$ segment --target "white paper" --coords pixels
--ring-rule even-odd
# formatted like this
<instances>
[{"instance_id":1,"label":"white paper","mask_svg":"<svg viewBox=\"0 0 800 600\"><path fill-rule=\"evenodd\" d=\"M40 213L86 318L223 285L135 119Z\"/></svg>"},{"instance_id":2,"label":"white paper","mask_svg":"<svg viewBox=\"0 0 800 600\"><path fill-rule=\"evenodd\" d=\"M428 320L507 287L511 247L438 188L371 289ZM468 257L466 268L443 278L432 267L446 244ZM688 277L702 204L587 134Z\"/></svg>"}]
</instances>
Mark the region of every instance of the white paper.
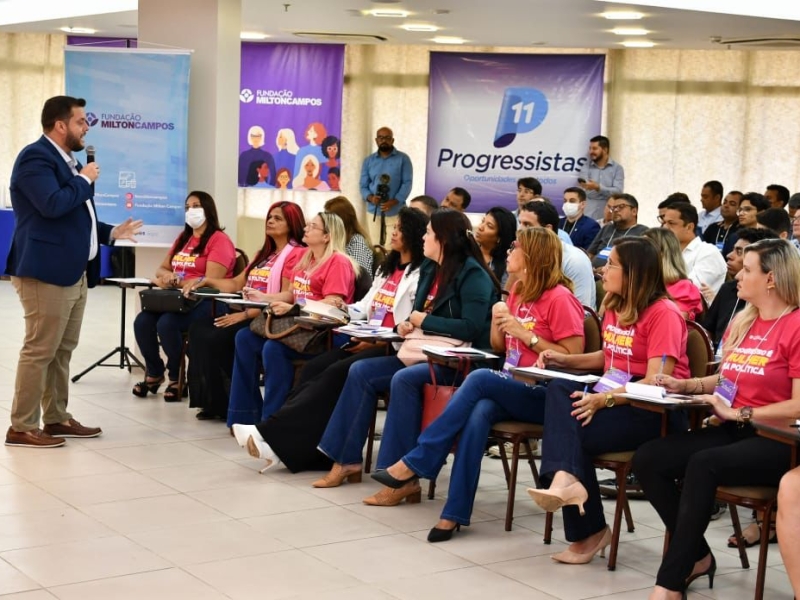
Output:
<instances>
[{"instance_id":1,"label":"white paper","mask_svg":"<svg viewBox=\"0 0 800 600\"><path fill-rule=\"evenodd\" d=\"M217 298L221 300L224 298L239 299L241 298L241 294L237 293L215 292L205 292L197 290L190 293L200 297L204 297Z\"/></svg>"},{"instance_id":2,"label":"white paper","mask_svg":"<svg viewBox=\"0 0 800 600\"><path fill-rule=\"evenodd\" d=\"M470 347L457 347L428 345L423 345L422 350L439 356L448 357L453 357L457 356L477 358L500 358L496 355L492 354Z\"/></svg>"},{"instance_id":3,"label":"white paper","mask_svg":"<svg viewBox=\"0 0 800 600\"><path fill-rule=\"evenodd\" d=\"M667 394L665 388L658 386L632 382L628 382L625 387L625 392L634 396L638 396L644 399L656 400L660 400L665 398Z\"/></svg>"},{"instance_id":4,"label":"white paper","mask_svg":"<svg viewBox=\"0 0 800 600\"><path fill-rule=\"evenodd\" d=\"M307 300L300 310L316 317L320 317L344 324L347 323L349 317L348 313L337 308L329 304L319 301Z\"/></svg>"},{"instance_id":5,"label":"white paper","mask_svg":"<svg viewBox=\"0 0 800 600\"><path fill-rule=\"evenodd\" d=\"M105 278L105 281L109 281L117 283L131 284L144 285L153 285L152 280L148 278L136 277L132 277L130 278Z\"/></svg>"},{"instance_id":6,"label":"white paper","mask_svg":"<svg viewBox=\"0 0 800 600\"><path fill-rule=\"evenodd\" d=\"M532 366L513 369L513 372L520 372L537 376L544 379L564 379L581 383L588 384L595 383L601 379L596 375L582 375L546 369L543 369Z\"/></svg>"},{"instance_id":7,"label":"white paper","mask_svg":"<svg viewBox=\"0 0 800 600\"><path fill-rule=\"evenodd\" d=\"M336 331L354 337L364 337L368 338L379 337L399 337L391 328L383 327L370 326L366 324L354 324L350 324L336 329Z\"/></svg>"},{"instance_id":8,"label":"white paper","mask_svg":"<svg viewBox=\"0 0 800 600\"><path fill-rule=\"evenodd\" d=\"M261 307L265 308L270 306L271 302L262 302L246 300L239 298L220 298L217 300L231 305L253 307Z\"/></svg>"}]
</instances>

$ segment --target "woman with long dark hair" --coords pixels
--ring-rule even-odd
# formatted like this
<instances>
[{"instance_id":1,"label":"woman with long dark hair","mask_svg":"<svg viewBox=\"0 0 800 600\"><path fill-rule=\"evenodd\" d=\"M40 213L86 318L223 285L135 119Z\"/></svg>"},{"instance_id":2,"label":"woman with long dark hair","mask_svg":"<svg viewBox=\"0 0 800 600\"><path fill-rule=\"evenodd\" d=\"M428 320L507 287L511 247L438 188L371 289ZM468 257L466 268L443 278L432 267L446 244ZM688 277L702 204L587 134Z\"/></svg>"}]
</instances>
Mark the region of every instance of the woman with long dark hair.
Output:
<instances>
[{"instance_id":1,"label":"woman with long dark hair","mask_svg":"<svg viewBox=\"0 0 800 600\"><path fill-rule=\"evenodd\" d=\"M539 355L539 365L565 369L604 371L604 375L591 392L579 384L561 379L553 380L547 387L544 428L548 432L543 441L541 475L550 485L549 489L528 489L537 505L550 512L562 507L566 538L571 544L567 549L550 557L557 562L576 564L587 563L610 544L611 533L605 522L603 507L592 458L601 453L630 451L661 434L661 414L633 407L621 396L629 380L652 385L659 373L686 377L689 373L686 351L687 329L685 321L666 290L658 249L651 240L641 237L619 238L612 248L602 274L605 312L602 325L603 350L587 354L569 355L547 349Z\"/></svg>"},{"instance_id":2,"label":"woman with long dark hair","mask_svg":"<svg viewBox=\"0 0 800 600\"><path fill-rule=\"evenodd\" d=\"M470 222L462 212L441 208L432 214L424 239L424 253L427 259L421 267L420 280L413 310L407 319L397 324L397 333L404 338L417 328L431 334L447 335L485 347L489 344L491 307L499 298L499 284L487 267L472 234ZM393 376L401 370L410 371L426 380L429 376L427 363L406 367L395 355L360 361L351 367L344 387L318 448L334 462L332 469L325 477L313 483L314 487L336 487L346 479L360 481L362 469L362 451L379 393L389 391ZM402 490L399 501L409 496L412 501L419 498L419 485L412 489ZM399 402L404 400L402 394L394 396ZM444 377L445 371L437 368L439 375Z\"/></svg>"},{"instance_id":3,"label":"woman with long dark hair","mask_svg":"<svg viewBox=\"0 0 800 600\"><path fill-rule=\"evenodd\" d=\"M188 353L189 360L188 377L190 406L202 409L196 414L198 419L226 418L228 409L229 382L232 376L236 333L247 326L261 312L256 307L232 312L217 317L197 321L190 326ZM235 292L244 289L261 291L274 300L279 298L279 294L289 290L294 268L306 250L302 240L304 234L305 220L301 209L297 204L283 201L274 203L269 209L265 221L265 237L263 245L247 268L234 278L228 279L206 278L187 283L183 289L187 293L200 286L215 288L223 292Z\"/></svg>"},{"instance_id":4,"label":"woman with long dark hair","mask_svg":"<svg viewBox=\"0 0 800 600\"><path fill-rule=\"evenodd\" d=\"M298 383L290 393L284 406L266 420L254 426L235 424L232 429L240 444L247 447L249 454L276 463L280 461L292 472L319 469L331 469L331 459L318 451L317 447L344 385L351 365L366 359L396 354L396 347L391 345L360 342L351 347L333 349L310 360L302 369ZM390 239L391 250L364 299L350 306L351 318L376 326L392 327L408 318L412 311L423 260L423 237L428 220L427 216L414 209L402 207Z\"/></svg>"},{"instance_id":5,"label":"woman with long dark hair","mask_svg":"<svg viewBox=\"0 0 800 600\"><path fill-rule=\"evenodd\" d=\"M156 272L154 283L163 289L182 288L186 282L209 277L216 279L231 278L235 261L235 247L220 225L214 200L207 192L191 191L185 202L185 228L175 241ZM145 361L145 379L134 386L131 393L144 398L150 393L156 394L165 377L165 366L160 354L161 347L167 356L166 369L169 383L164 393L164 401L180 401L178 394L178 383L183 336L192 322L211 315L211 301L200 301L189 313L164 313L141 311L134 320L134 331L136 340Z\"/></svg>"},{"instance_id":6,"label":"woman with long dark hair","mask_svg":"<svg viewBox=\"0 0 800 600\"><path fill-rule=\"evenodd\" d=\"M515 238L517 227L517 221L512 212L502 207L493 207L488 210L475 230L475 237L485 261L504 289L508 276L506 262L506 254Z\"/></svg>"}]
</instances>

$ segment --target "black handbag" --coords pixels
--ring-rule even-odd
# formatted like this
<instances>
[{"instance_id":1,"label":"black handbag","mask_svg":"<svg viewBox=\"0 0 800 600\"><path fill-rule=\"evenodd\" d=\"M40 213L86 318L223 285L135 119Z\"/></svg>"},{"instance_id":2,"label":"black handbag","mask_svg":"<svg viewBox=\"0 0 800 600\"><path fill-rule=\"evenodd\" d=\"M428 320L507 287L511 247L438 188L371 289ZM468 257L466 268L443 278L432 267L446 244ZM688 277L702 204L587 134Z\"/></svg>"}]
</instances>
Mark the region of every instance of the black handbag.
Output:
<instances>
[{"instance_id":1,"label":"black handbag","mask_svg":"<svg viewBox=\"0 0 800 600\"><path fill-rule=\"evenodd\" d=\"M200 300L190 300L185 297L181 289L166 289L154 288L152 289L146 289L139 292L142 309L144 311L162 313L187 313L194 309Z\"/></svg>"}]
</instances>

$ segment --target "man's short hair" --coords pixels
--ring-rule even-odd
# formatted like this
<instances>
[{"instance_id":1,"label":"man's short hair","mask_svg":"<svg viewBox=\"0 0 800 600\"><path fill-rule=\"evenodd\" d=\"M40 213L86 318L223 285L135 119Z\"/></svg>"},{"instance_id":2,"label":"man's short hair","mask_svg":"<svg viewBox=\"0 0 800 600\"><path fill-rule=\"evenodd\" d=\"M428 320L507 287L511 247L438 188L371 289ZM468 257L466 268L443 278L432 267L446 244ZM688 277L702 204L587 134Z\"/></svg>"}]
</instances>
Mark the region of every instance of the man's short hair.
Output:
<instances>
[{"instance_id":1,"label":"man's short hair","mask_svg":"<svg viewBox=\"0 0 800 600\"><path fill-rule=\"evenodd\" d=\"M658 204L657 208L660 209L671 208L673 204L680 203L691 203L688 195L682 192L674 192L668 196L665 200Z\"/></svg>"},{"instance_id":2,"label":"man's short hair","mask_svg":"<svg viewBox=\"0 0 800 600\"><path fill-rule=\"evenodd\" d=\"M766 187L767 190L777 192L778 199L785 208L788 203L790 198L790 192L785 186L777 184L771 184Z\"/></svg>"},{"instance_id":3,"label":"man's short hair","mask_svg":"<svg viewBox=\"0 0 800 600\"><path fill-rule=\"evenodd\" d=\"M723 197L724 193L723 185L718 180L712 180L707 182L702 186L705 188L709 188L713 195L717 195L721 198Z\"/></svg>"},{"instance_id":4,"label":"man's short hair","mask_svg":"<svg viewBox=\"0 0 800 600\"><path fill-rule=\"evenodd\" d=\"M782 208L769 208L761 212L757 213L756 218L759 224L772 230L778 233L791 233L792 227L791 221L787 212Z\"/></svg>"},{"instance_id":5,"label":"man's short hair","mask_svg":"<svg viewBox=\"0 0 800 600\"><path fill-rule=\"evenodd\" d=\"M770 204L764 195L757 192L749 192L742 195L740 202L747 200L756 208L757 212L761 212L769 208L770 208Z\"/></svg>"},{"instance_id":6,"label":"man's short hair","mask_svg":"<svg viewBox=\"0 0 800 600\"><path fill-rule=\"evenodd\" d=\"M527 189L532 190L535 195L539 196L542 192L542 186L538 179L531 177L526 177L518 179L517 183L517 187L523 187Z\"/></svg>"},{"instance_id":7,"label":"man's short hair","mask_svg":"<svg viewBox=\"0 0 800 600\"><path fill-rule=\"evenodd\" d=\"M462 210L466 210L469 205L471 201L471 194L465 189L461 187L455 187L450 190L462 199Z\"/></svg>"},{"instance_id":8,"label":"man's short hair","mask_svg":"<svg viewBox=\"0 0 800 600\"><path fill-rule=\"evenodd\" d=\"M790 198L788 202L789 209L790 208L791 208L795 209L800 208L800 193L794 193Z\"/></svg>"},{"instance_id":9,"label":"man's short hair","mask_svg":"<svg viewBox=\"0 0 800 600\"><path fill-rule=\"evenodd\" d=\"M433 197L426 195L421 195L411 199L408 203L415 202L419 202L423 204L432 210L436 210L440 207L437 201Z\"/></svg>"},{"instance_id":10,"label":"man's short hair","mask_svg":"<svg viewBox=\"0 0 800 600\"><path fill-rule=\"evenodd\" d=\"M737 240L743 240L750 244L766 239L772 239L779 238L779 235L773 230L766 228L762 228L749 227L736 230Z\"/></svg>"},{"instance_id":11,"label":"man's short hair","mask_svg":"<svg viewBox=\"0 0 800 600\"><path fill-rule=\"evenodd\" d=\"M545 227L549 224L554 232L558 232L559 217L558 212L552 204L539 199L528 202L521 207L521 211L531 212L537 215L537 219L540 226Z\"/></svg>"},{"instance_id":12,"label":"man's short hair","mask_svg":"<svg viewBox=\"0 0 800 600\"><path fill-rule=\"evenodd\" d=\"M698 213L696 208L691 204L687 202L677 202L667 207L670 210L674 210L679 212L681 220L687 225L691 223L697 228L698 221Z\"/></svg>"},{"instance_id":13,"label":"man's short hair","mask_svg":"<svg viewBox=\"0 0 800 600\"><path fill-rule=\"evenodd\" d=\"M563 194L574 193L578 195L580 201L586 201L586 195L585 190L579 187L567 187L563 192Z\"/></svg>"},{"instance_id":14,"label":"man's short hair","mask_svg":"<svg viewBox=\"0 0 800 600\"><path fill-rule=\"evenodd\" d=\"M68 96L56 96L48 99L44 104L41 115L41 122L44 132L50 132L58 121L68 121L72 114L73 107L85 107L86 103L85 99Z\"/></svg>"},{"instance_id":15,"label":"man's short hair","mask_svg":"<svg viewBox=\"0 0 800 600\"><path fill-rule=\"evenodd\" d=\"M598 135L591 138L590 142L596 143L602 148L606 150L610 150L610 141L608 137L602 135Z\"/></svg>"},{"instance_id":16,"label":"man's short hair","mask_svg":"<svg viewBox=\"0 0 800 600\"><path fill-rule=\"evenodd\" d=\"M614 193L616 194L611 194L610 198L622 200L629 204L634 208L638 208L638 202L636 198L632 195L627 193Z\"/></svg>"}]
</instances>

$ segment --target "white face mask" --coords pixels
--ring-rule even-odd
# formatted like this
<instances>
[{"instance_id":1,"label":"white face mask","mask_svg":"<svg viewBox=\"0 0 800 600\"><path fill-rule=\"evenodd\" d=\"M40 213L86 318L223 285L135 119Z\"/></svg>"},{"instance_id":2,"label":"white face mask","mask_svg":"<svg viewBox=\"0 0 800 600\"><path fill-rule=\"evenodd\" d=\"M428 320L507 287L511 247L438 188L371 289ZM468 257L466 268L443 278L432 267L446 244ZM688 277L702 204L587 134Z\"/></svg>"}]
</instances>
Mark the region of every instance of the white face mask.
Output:
<instances>
[{"instance_id":1,"label":"white face mask","mask_svg":"<svg viewBox=\"0 0 800 600\"><path fill-rule=\"evenodd\" d=\"M573 203L564 203L562 207L564 214L567 218L571 218L576 216L579 212L580 208L579 204Z\"/></svg>"},{"instance_id":2,"label":"white face mask","mask_svg":"<svg viewBox=\"0 0 800 600\"><path fill-rule=\"evenodd\" d=\"M203 208L199 207L189 208L185 213L185 223L194 229L200 228L205 222L206 220L205 214Z\"/></svg>"}]
</instances>

